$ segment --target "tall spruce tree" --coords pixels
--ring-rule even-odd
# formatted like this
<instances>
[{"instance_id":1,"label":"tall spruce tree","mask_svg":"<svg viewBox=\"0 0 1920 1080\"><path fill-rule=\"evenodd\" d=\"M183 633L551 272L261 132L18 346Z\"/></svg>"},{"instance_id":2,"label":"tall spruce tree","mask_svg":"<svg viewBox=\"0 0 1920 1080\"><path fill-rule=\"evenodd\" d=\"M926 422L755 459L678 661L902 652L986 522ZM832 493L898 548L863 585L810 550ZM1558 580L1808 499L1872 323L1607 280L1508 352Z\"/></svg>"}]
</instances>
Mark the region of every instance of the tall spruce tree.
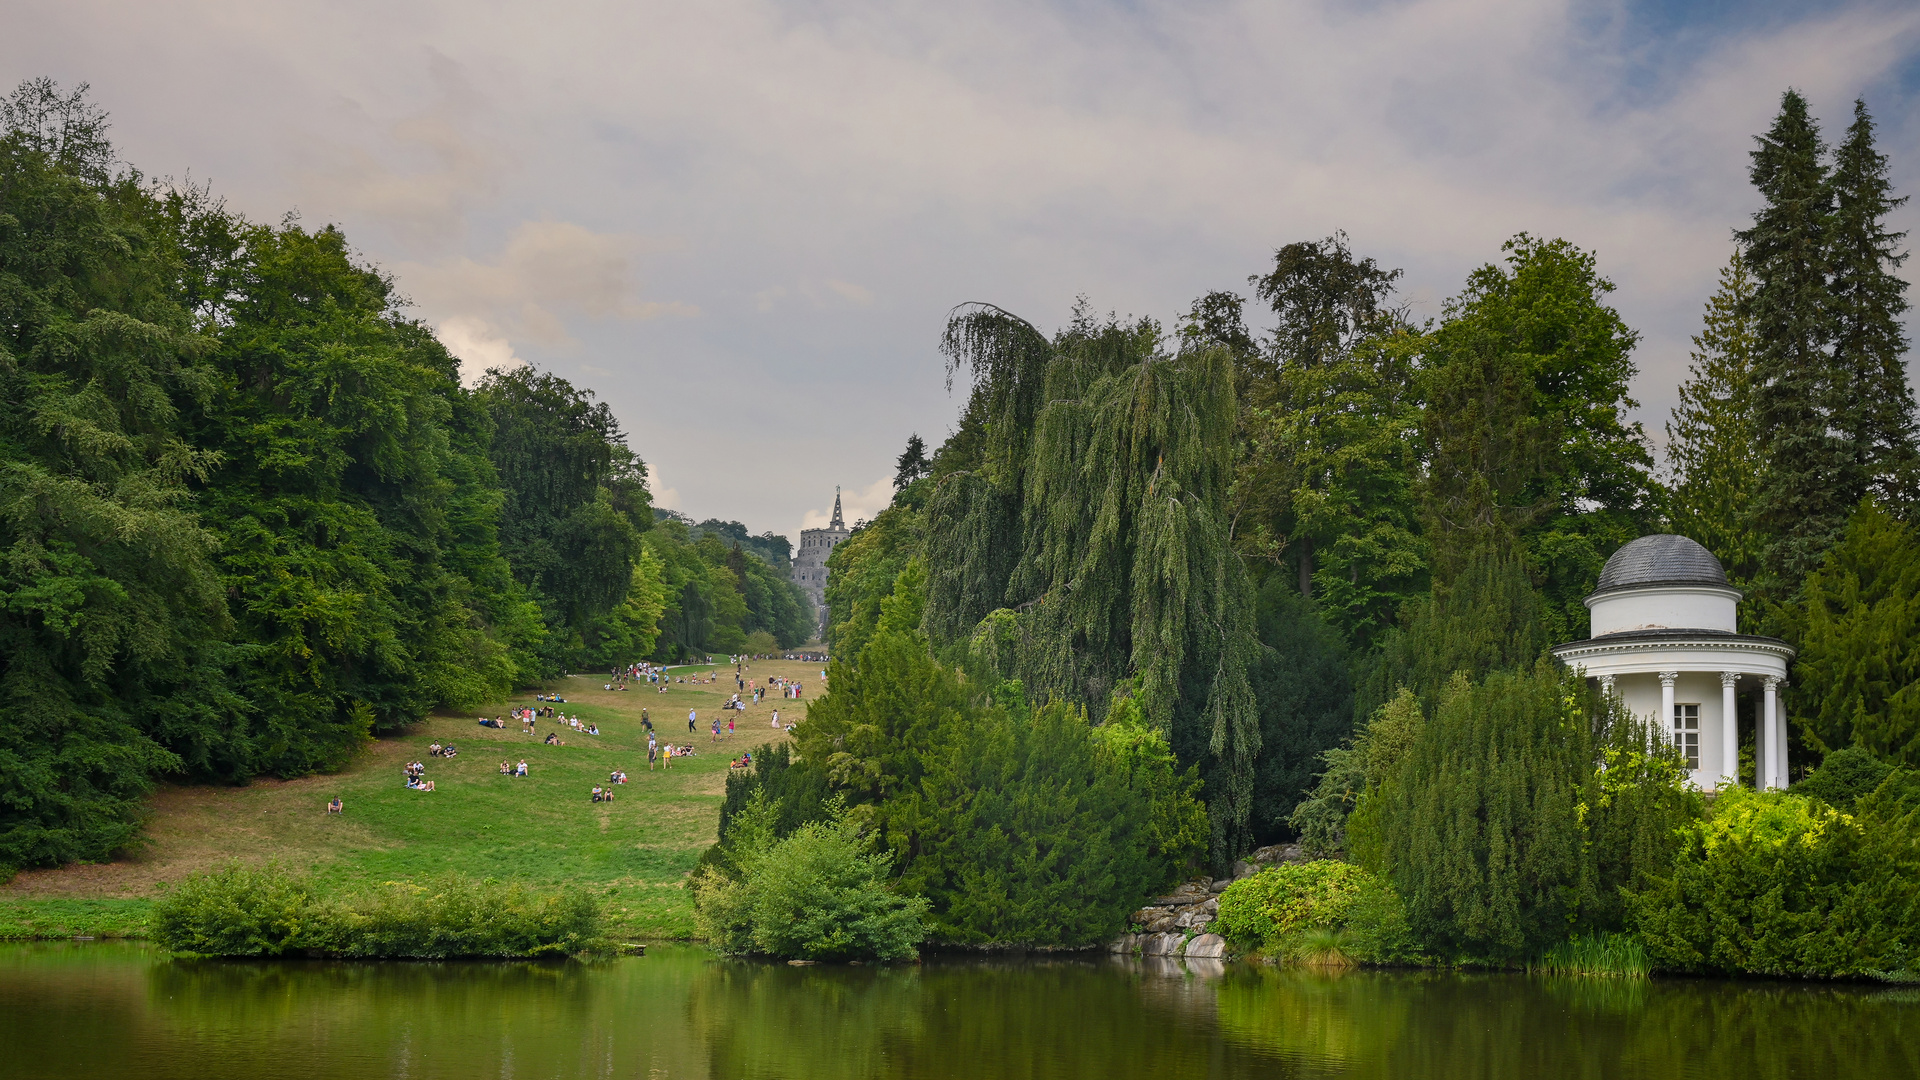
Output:
<instances>
[{"instance_id":1,"label":"tall spruce tree","mask_svg":"<svg viewBox=\"0 0 1920 1080\"><path fill-rule=\"evenodd\" d=\"M1908 310L1907 283L1896 273L1908 254L1898 249L1906 233L1887 231L1886 218L1907 199L1893 196L1887 157L1874 147L1874 125L1863 100L1855 100L1853 122L1835 154L1832 181L1834 197L1829 249L1830 286L1833 302L1834 420L1852 448L1855 469L1865 474L1871 491L1884 505L1905 517L1920 498L1920 452L1916 452L1915 403L1908 382L1904 359L1907 343L1899 318Z\"/></svg>"},{"instance_id":2,"label":"tall spruce tree","mask_svg":"<svg viewBox=\"0 0 1920 1080\"><path fill-rule=\"evenodd\" d=\"M1819 131L1803 96L1791 89L1783 95L1780 113L1767 133L1757 137L1749 176L1765 201L1750 228L1737 234L1756 282L1751 306L1756 330L1755 385L1764 468L1756 499L1756 519L1767 537L1766 570L1778 595L1791 595L1841 534L1850 511L1866 490L1865 477L1844 437L1831 424L1833 398L1846 387L1836 384L1830 348L1834 335L1834 305L1828 277L1833 216L1832 195Z\"/></svg>"},{"instance_id":3,"label":"tall spruce tree","mask_svg":"<svg viewBox=\"0 0 1920 1080\"><path fill-rule=\"evenodd\" d=\"M1666 428L1672 529L1704 545L1718 557L1735 584L1744 588L1761 574L1764 545L1754 523L1755 502L1762 462L1755 396L1754 357L1756 338L1753 315L1754 280L1738 250L1720 273L1720 286L1707 303L1702 331L1694 336L1689 378L1679 389L1680 402Z\"/></svg>"}]
</instances>

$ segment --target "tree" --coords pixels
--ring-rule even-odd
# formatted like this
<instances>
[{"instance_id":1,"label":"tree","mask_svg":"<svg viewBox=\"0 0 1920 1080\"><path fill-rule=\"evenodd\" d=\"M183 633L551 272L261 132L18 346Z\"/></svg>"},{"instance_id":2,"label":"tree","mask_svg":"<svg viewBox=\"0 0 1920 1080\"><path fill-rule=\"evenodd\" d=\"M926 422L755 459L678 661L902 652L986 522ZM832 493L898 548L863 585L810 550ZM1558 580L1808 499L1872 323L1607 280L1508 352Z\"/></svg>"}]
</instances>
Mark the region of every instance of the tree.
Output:
<instances>
[{"instance_id":1,"label":"tree","mask_svg":"<svg viewBox=\"0 0 1920 1080\"><path fill-rule=\"evenodd\" d=\"M931 470L931 463L927 456L925 442L916 432L909 436L904 452L898 457L894 488L898 490L903 489L915 481L929 474Z\"/></svg>"},{"instance_id":2,"label":"tree","mask_svg":"<svg viewBox=\"0 0 1920 1080\"><path fill-rule=\"evenodd\" d=\"M1621 889L1643 885L1672 859L1674 833L1698 812L1698 797L1685 791L1685 771L1669 747L1649 753L1648 731L1617 708L1589 699L1583 679L1544 660L1529 672L1494 674L1478 685L1457 674L1382 789L1370 794L1384 867L1405 901L1413 931L1438 955L1505 963L1530 959L1578 928L1613 930L1622 926Z\"/></svg>"},{"instance_id":3,"label":"tree","mask_svg":"<svg viewBox=\"0 0 1920 1080\"><path fill-rule=\"evenodd\" d=\"M1615 286L1597 273L1594 256L1561 239L1543 241L1522 233L1505 244L1506 266L1487 265L1471 273L1465 291L1448 302L1442 323L1429 338L1424 365L1422 434L1430 458L1422 493L1431 571L1436 582L1447 582L1496 533L1512 536L1543 596L1550 632L1563 639L1586 619L1582 602L1609 553L1650 529L1656 508L1650 456L1641 426L1624 418L1638 403L1628 396L1637 336L1604 300Z\"/></svg>"},{"instance_id":4,"label":"tree","mask_svg":"<svg viewBox=\"0 0 1920 1080\"><path fill-rule=\"evenodd\" d=\"M1271 272L1250 278L1257 295L1269 304L1278 322L1262 351L1240 347L1239 307L1222 308L1214 293L1198 302L1188 324L1203 327L1203 305L1222 326L1208 334L1239 350L1245 449L1237 464L1233 498L1235 547L1251 557L1291 561L1302 596L1322 595L1328 615L1352 643L1364 647L1419 585L1424 569L1412 483L1419 470L1416 443L1418 408L1413 371L1418 339L1388 302L1402 271L1382 269L1372 258L1354 258L1343 232L1322 240L1293 243L1277 250Z\"/></svg>"},{"instance_id":5,"label":"tree","mask_svg":"<svg viewBox=\"0 0 1920 1080\"><path fill-rule=\"evenodd\" d=\"M945 475L927 507L926 550L929 579L925 626L943 649L969 640L989 616L1020 642L1008 672L1037 696L1081 705L1099 720L1115 694L1137 688L1148 726L1166 735L1182 763L1202 763L1214 825L1212 860L1222 866L1248 847L1253 771L1259 748L1258 716L1246 678L1253 651L1251 588L1231 545L1225 509L1236 417L1232 356L1223 349L1166 355L1157 323L1096 318L1083 303L1051 343L1028 323L998 308L977 306L955 314L946 334L952 364L972 369L983 434L974 469Z\"/></svg>"},{"instance_id":6,"label":"tree","mask_svg":"<svg viewBox=\"0 0 1920 1080\"><path fill-rule=\"evenodd\" d=\"M1803 96L1791 89L1783 95L1780 113L1767 134L1757 137L1749 176L1764 200L1750 228L1737 234L1756 283L1751 306L1757 341L1754 370L1764 470L1756 499L1756 518L1768 538L1766 568L1780 597L1791 595L1841 533L1849 513L1866 491L1865 477L1844 437L1830 423L1835 396L1852 388L1836 385L1829 347L1834 337L1834 306L1828 280L1833 215L1823 142Z\"/></svg>"},{"instance_id":7,"label":"tree","mask_svg":"<svg viewBox=\"0 0 1920 1080\"><path fill-rule=\"evenodd\" d=\"M188 484L216 464L211 455L182 438L180 414L213 395L214 381L202 358L212 343L196 331L180 298L183 267L162 206L130 170L115 171L105 115L85 100L84 87L68 94L43 79L18 88L0 112L0 398L9 403L0 412L0 692L23 707L0 731L0 877L18 866L101 859L137 841L144 797L157 773L181 767L168 743L223 742L242 712L225 684L227 611L213 556L215 539L194 514Z\"/></svg>"},{"instance_id":8,"label":"tree","mask_svg":"<svg viewBox=\"0 0 1920 1080\"><path fill-rule=\"evenodd\" d=\"M1897 272L1908 256L1898 248L1906 234L1887 231L1886 217L1908 199L1893 197L1887 157L1874 146L1874 125L1863 100L1855 100L1853 122L1835 154L1832 178L1834 205L1829 244L1830 290L1835 308L1833 324L1833 360L1837 381L1834 397L1837 424L1852 449L1855 469L1867 475L1870 489L1879 501L1904 518L1920 500L1920 450L1916 449L1915 404L1903 359L1907 345L1901 320L1909 305L1904 295L1908 284Z\"/></svg>"},{"instance_id":9,"label":"tree","mask_svg":"<svg viewBox=\"0 0 1920 1080\"><path fill-rule=\"evenodd\" d=\"M1888 760L1920 767L1920 535L1871 500L1859 507L1842 537L1803 586L1803 602L1788 609L1790 634L1800 650L1795 667L1796 699L1804 703L1797 711L1801 736L1815 753L1823 754L1856 745Z\"/></svg>"},{"instance_id":10,"label":"tree","mask_svg":"<svg viewBox=\"0 0 1920 1080\"><path fill-rule=\"evenodd\" d=\"M548 624L562 631L551 636L543 661L550 671L572 666L570 653L587 625L626 599L643 532L653 525L644 464L627 446L624 434L608 406L556 376L523 368L490 372L477 389L494 423L491 455L506 496L500 527L501 544L518 580L542 607Z\"/></svg>"},{"instance_id":11,"label":"tree","mask_svg":"<svg viewBox=\"0 0 1920 1080\"><path fill-rule=\"evenodd\" d=\"M1755 519L1757 487L1764 465L1755 390L1755 328L1752 312L1755 284L1741 253L1737 251L1721 271L1719 288L1707 303L1702 332L1694 336L1689 379L1679 389L1680 402L1666 428L1670 487L1669 514L1674 531L1697 541L1715 554L1736 586L1746 588L1762 573L1765 544Z\"/></svg>"}]
</instances>

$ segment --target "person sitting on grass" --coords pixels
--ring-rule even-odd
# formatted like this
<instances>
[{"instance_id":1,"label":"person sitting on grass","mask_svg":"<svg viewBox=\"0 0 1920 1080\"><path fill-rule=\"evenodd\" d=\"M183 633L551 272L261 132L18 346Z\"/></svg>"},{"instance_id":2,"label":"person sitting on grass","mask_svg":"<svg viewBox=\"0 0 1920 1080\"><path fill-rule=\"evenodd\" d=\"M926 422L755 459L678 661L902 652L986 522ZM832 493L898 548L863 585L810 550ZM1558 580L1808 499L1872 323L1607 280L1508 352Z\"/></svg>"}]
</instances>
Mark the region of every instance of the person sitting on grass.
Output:
<instances>
[{"instance_id":1,"label":"person sitting on grass","mask_svg":"<svg viewBox=\"0 0 1920 1080\"><path fill-rule=\"evenodd\" d=\"M595 785L591 791L591 802L598 803L602 801L602 787Z\"/></svg>"},{"instance_id":2,"label":"person sitting on grass","mask_svg":"<svg viewBox=\"0 0 1920 1080\"><path fill-rule=\"evenodd\" d=\"M443 746L441 752L441 756L450 759L456 757L458 753L457 749L453 744L449 743Z\"/></svg>"},{"instance_id":3,"label":"person sitting on grass","mask_svg":"<svg viewBox=\"0 0 1920 1080\"><path fill-rule=\"evenodd\" d=\"M589 724L584 730L585 734L597 736L600 734L596 724L589 723Z\"/></svg>"},{"instance_id":4,"label":"person sitting on grass","mask_svg":"<svg viewBox=\"0 0 1920 1080\"><path fill-rule=\"evenodd\" d=\"M547 745L563 745L556 732L550 732L543 741Z\"/></svg>"},{"instance_id":5,"label":"person sitting on grass","mask_svg":"<svg viewBox=\"0 0 1920 1080\"><path fill-rule=\"evenodd\" d=\"M436 742L431 744L429 748L430 756L439 756L442 748L440 744Z\"/></svg>"},{"instance_id":6,"label":"person sitting on grass","mask_svg":"<svg viewBox=\"0 0 1920 1080\"><path fill-rule=\"evenodd\" d=\"M522 778L529 776L528 767L528 763L523 759L519 761L517 768L517 775Z\"/></svg>"},{"instance_id":7,"label":"person sitting on grass","mask_svg":"<svg viewBox=\"0 0 1920 1080\"><path fill-rule=\"evenodd\" d=\"M343 814L343 801L340 797L336 796L328 803L326 811L329 814Z\"/></svg>"}]
</instances>

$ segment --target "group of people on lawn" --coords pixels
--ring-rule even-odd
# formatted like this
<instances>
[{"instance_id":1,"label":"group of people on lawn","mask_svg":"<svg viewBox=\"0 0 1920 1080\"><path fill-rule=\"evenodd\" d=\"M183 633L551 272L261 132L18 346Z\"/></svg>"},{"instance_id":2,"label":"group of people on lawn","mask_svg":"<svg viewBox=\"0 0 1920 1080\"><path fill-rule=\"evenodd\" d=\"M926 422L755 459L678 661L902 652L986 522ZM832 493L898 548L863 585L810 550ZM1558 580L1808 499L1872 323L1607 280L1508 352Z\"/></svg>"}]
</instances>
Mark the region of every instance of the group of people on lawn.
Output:
<instances>
[{"instance_id":1,"label":"group of people on lawn","mask_svg":"<svg viewBox=\"0 0 1920 1080\"><path fill-rule=\"evenodd\" d=\"M642 708L642 724L646 732L649 772L657 768L670 769L673 758L691 756L695 751L693 745L660 744L647 710ZM586 734L599 735L597 725L560 714L549 704L512 710L512 716L521 722L525 733L536 733L537 720L547 716ZM801 697L801 682L771 675L764 686L752 686L751 699L756 704L777 688L786 699ZM660 683L663 694L673 678L665 669L641 664L613 673L616 680L628 677ZM435 790L434 781L424 778L425 763L414 761L404 765L407 789L430 792ZM748 708L741 695L749 690L744 674L750 667L736 657L736 681L739 689L721 709L731 712ZM595 785L589 795L594 803L613 800L615 785L628 783L625 772L614 770L607 785ZM510 777L528 777L529 763L523 759L515 765L503 759L499 772ZM429 747L430 756L455 757L458 752L454 744L434 742ZM730 762L731 768L750 768L753 759L749 752ZM337 796L327 804L328 814L344 813L344 801ZM479 718L479 725L505 729L503 718ZM544 703L565 703L558 694L536 694L536 700ZM688 710L689 735L698 730L697 708ZM717 743L722 735L719 719L710 724L711 739ZM543 741L544 745L564 745L556 732L549 732ZM775 730L783 729L778 709L774 709L769 722ZM690 677L695 683L718 681L718 673L708 672L706 678ZM735 735L735 721L730 715L725 724L725 735Z\"/></svg>"}]
</instances>

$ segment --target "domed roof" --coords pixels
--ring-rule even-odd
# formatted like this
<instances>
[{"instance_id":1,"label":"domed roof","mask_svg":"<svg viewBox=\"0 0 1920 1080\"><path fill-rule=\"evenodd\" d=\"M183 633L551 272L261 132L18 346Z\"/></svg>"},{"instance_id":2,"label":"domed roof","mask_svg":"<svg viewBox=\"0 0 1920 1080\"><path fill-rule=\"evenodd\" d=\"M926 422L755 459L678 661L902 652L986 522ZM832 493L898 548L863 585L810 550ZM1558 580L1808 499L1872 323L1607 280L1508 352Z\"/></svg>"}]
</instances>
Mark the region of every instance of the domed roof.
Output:
<instances>
[{"instance_id":1,"label":"domed roof","mask_svg":"<svg viewBox=\"0 0 1920 1080\"><path fill-rule=\"evenodd\" d=\"M1715 556L1700 544L1682 535L1646 535L1628 543L1609 558L1600 575L1596 593L1643 586L1685 584L1727 587L1729 583L1723 568Z\"/></svg>"}]
</instances>

